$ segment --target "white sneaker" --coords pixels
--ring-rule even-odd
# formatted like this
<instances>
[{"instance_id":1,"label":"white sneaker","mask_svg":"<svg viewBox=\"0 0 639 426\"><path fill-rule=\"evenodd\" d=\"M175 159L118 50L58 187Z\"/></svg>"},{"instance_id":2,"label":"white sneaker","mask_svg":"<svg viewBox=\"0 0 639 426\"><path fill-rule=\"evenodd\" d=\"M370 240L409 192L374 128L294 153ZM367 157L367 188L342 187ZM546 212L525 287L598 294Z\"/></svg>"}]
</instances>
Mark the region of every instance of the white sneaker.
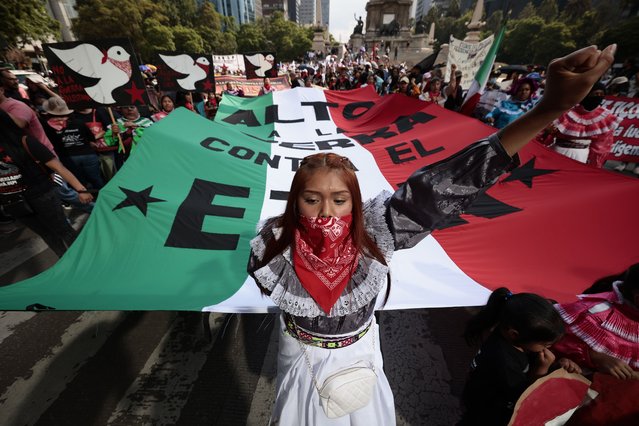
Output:
<instances>
[{"instance_id":1,"label":"white sneaker","mask_svg":"<svg viewBox=\"0 0 639 426\"><path fill-rule=\"evenodd\" d=\"M625 171L626 165L625 163L622 163L614 167L614 170L620 172L621 172Z\"/></svg>"},{"instance_id":2,"label":"white sneaker","mask_svg":"<svg viewBox=\"0 0 639 426\"><path fill-rule=\"evenodd\" d=\"M639 166L637 166L633 171L634 174L639 175Z\"/></svg>"}]
</instances>

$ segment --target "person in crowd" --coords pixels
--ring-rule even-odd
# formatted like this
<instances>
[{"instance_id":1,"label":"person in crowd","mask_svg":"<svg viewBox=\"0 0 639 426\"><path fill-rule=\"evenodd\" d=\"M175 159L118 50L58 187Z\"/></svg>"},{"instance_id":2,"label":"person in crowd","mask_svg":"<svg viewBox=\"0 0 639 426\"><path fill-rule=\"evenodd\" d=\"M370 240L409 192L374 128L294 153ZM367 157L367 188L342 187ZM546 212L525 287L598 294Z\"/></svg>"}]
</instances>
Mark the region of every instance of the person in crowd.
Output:
<instances>
[{"instance_id":1,"label":"person in crowd","mask_svg":"<svg viewBox=\"0 0 639 426\"><path fill-rule=\"evenodd\" d=\"M260 96L276 91L275 87L271 85L270 79L266 76L263 80L263 86L261 87L258 95Z\"/></svg>"},{"instance_id":2,"label":"person in crowd","mask_svg":"<svg viewBox=\"0 0 639 426\"><path fill-rule=\"evenodd\" d=\"M92 201L93 197L71 172L63 166L56 156L36 139L25 134L8 113L0 110L0 174L4 182L0 189L0 204L4 213L15 218L42 238L59 258L63 255L76 238L77 233L67 220L46 167L63 177L79 194L80 202L87 203Z\"/></svg>"},{"instance_id":3,"label":"person in crowd","mask_svg":"<svg viewBox=\"0 0 639 426\"><path fill-rule=\"evenodd\" d=\"M605 95L605 86L601 83L596 83L589 94L578 104L553 122L543 134L541 142L550 145L552 149L568 157L583 163L587 163L599 168L603 167L613 142L613 133L622 120L601 105Z\"/></svg>"},{"instance_id":4,"label":"person in crowd","mask_svg":"<svg viewBox=\"0 0 639 426\"><path fill-rule=\"evenodd\" d=\"M536 83L533 79L521 78L515 82L512 90L514 94L510 97L498 103L496 107L489 113L485 116L485 121L499 129L504 127L531 109L535 104L532 99L532 96L537 87Z\"/></svg>"},{"instance_id":5,"label":"person in crowd","mask_svg":"<svg viewBox=\"0 0 639 426\"><path fill-rule=\"evenodd\" d=\"M363 203L354 165L348 158L331 153L318 153L303 159L293 179L283 215L266 220L251 244L248 271L264 294L269 295L281 311L278 322L279 347L275 402L271 422L282 425L348 425L352 424L395 425L394 397L384 372L378 329L374 314L375 308L384 303L386 289L391 290L387 281L390 260L396 250L412 247L434 230L446 224L450 218L461 213L503 174L519 164L516 153L550 122L583 98L612 62L616 46L612 45L601 51L592 46L553 61L549 67L547 93L533 110L487 139L481 140L446 160L419 169L393 193L383 192L373 199ZM320 400L319 392L328 376L341 375L355 363L363 368L359 372L371 379L371 369L376 377L365 385L371 396L332 419L326 399ZM535 342L554 343L560 331L534 339L519 339L514 343ZM560 328L563 322L547 301L547 311L554 312Z\"/></svg>"},{"instance_id":6,"label":"person in crowd","mask_svg":"<svg viewBox=\"0 0 639 426\"><path fill-rule=\"evenodd\" d=\"M164 118L175 109L175 105L171 96L167 95L163 95L160 100L160 111L159 111L151 116L152 121L155 122L159 121Z\"/></svg>"},{"instance_id":7,"label":"person in crowd","mask_svg":"<svg viewBox=\"0 0 639 426\"><path fill-rule=\"evenodd\" d=\"M468 321L464 335L469 344L481 343L481 347L471 362L471 368L462 397L465 409L462 419L457 426L485 425L498 426L506 426L513 414L514 406L524 390L536 380L548 374L557 358L548 348L564 334L564 323L550 301L538 295L530 293L513 294L507 288L503 287L493 291L484 307ZM563 357L557 364L570 372L581 372L579 365Z\"/></svg>"},{"instance_id":8,"label":"person in crowd","mask_svg":"<svg viewBox=\"0 0 639 426\"><path fill-rule=\"evenodd\" d=\"M449 83L445 86L444 91L444 95L446 99L444 103L444 108L454 111L458 111L463 103L463 91L461 85L462 76L463 74L461 70L457 70L455 64L451 64L451 73Z\"/></svg>"},{"instance_id":9,"label":"person in crowd","mask_svg":"<svg viewBox=\"0 0 639 426\"><path fill-rule=\"evenodd\" d=\"M203 117L206 117L205 106L206 102L208 99L208 93L204 92L192 92L192 99L194 111Z\"/></svg>"},{"instance_id":10,"label":"person in crowd","mask_svg":"<svg viewBox=\"0 0 639 426\"><path fill-rule=\"evenodd\" d=\"M403 75L399 80L396 89L394 93L403 94L407 96L410 96L410 81L408 77L409 76Z\"/></svg>"},{"instance_id":11,"label":"person in crowd","mask_svg":"<svg viewBox=\"0 0 639 426\"><path fill-rule=\"evenodd\" d=\"M110 117L105 107L99 107L97 108L92 108L76 109L73 114L73 118L80 120L90 131L93 135L95 140L90 144L98 156L100 166L100 170L103 182L107 182L112 179L116 172L115 163L115 151L117 151L117 147L108 145L104 138L105 130L110 123Z\"/></svg>"},{"instance_id":12,"label":"person in crowd","mask_svg":"<svg viewBox=\"0 0 639 426\"><path fill-rule=\"evenodd\" d=\"M221 101L221 97L213 92L209 92L208 98L205 106L205 110L206 118L213 121L218 110L219 105Z\"/></svg>"},{"instance_id":13,"label":"person in crowd","mask_svg":"<svg viewBox=\"0 0 639 426\"><path fill-rule=\"evenodd\" d=\"M32 74L34 75L29 75L25 78L25 82L28 89L28 94L30 102L33 104L37 111L42 111L42 104L52 96L57 96L57 94L50 89L46 83L43 77L38 74Z\"/></svg>"},{"instance_id":14,"label":"person in crowd","mask_svg":"<svg viewBox=\"0 0 639 426\"><path fill-rule=\"evenodd\" d=\"M352 84L349 77L348 72L346 68L343 68L340 72L339 77L336 84L336 90L351 90L352 88Z\"/></svg>"},{"instance_id":15,"label":"person in crowd","mask_svg":"<svg viewBox=\"0 0 639 426\"><path fill-rule=\"evenodd\" d=\"M6 97L10 98L26 103L30 106L30 102L28 98L28 94L20 86L18 78L11 72L9 68L0 68L0 84L3 88Z\"/></svg>"},{"instance_id":16,"label":"person in crowd","mask_svg":"<svg viewBox=\"0 0 639 426\"><path fill-rule=\"evenodd\" d=\"M244 92L240 89L239 88L237 89L233 88L233 86L231 82L227 82L226 84L226 88L223 92L224 95L230 95L243 97L244 96Z\"/></svg>"},{"instance_id":17,"label":"person in crowd","mask_svg":"<svg viewBox=\"0 0 639 426\"><path fill-rule=\"evenodd\" d=\"M116 120L116 125L113 124L109 125L104 137L107 144L119 147L115 157L116 163L116 168L120 169L129 156L131 152L140 140L145 129L154 123L148 118L142 116L135 105L119 107L121 117ZM120 139L123 143L120 149Z\"/></svg>"},{"instance_id":18,"label":"person in crowd","mask_svg":"<svg viewBox=\"0 0 639 426\"><path fill-rule=\"evenodd\" d=\"M437 104L443 106L445 102L445 98L442 91L441 86L441 80L437 77L432 77L428 83L426 91L420 95L420 99L428 102L432 102Z\"/></svg>"},{"instance_id":19,"label":"person in crowd","mask_svg":"<svg viewBox=\"0 0 639 426\"><path fill-rule=\"evenodd\" d=\"M639 263L635 263L620 275L603 278L597 282L574 302L554 305L565 323L567 331L564 337L552 347L555 352L571 359L585 369L611 375L619 379L639 379Z\"/></svg>"},{"instance_id":20,"label":"person in crowd","mask_svg":"<svg viewBox=\"0 0 639 426\"><path fill-rule=\"evenodd\" d=\"M196 111L193 104L193 100L191 92L188 92L180 90L176 92L175 104L175 108L184 107L191 111ZM231 83L226 83L229 84Z\"/></svg>"},{"instance_id":21,"label":"person in crowd","mask_svg":"<svg viewBox=\"0 0 639 426\"><path fill-rule=\"evenodd\" d=\"M53 139L56 152L60 153L63 164L74 173L83 184L97 190L101 189L104 185L101 175L99 159L91 144L95 142L94 135L82 120L73 115L74 111L68 108L66 103L61 97L53 96L43 103L43 109L47 116L47 124L52 130Z\"/></svg>"},{"instance_id":22,"label":"person in crowd","mask_svg":"<svg viewBox=\"0 0 639 426\"><path fill-rule=\"evenodd\" d=\"M4 87L0 87L0 109L12 115L20 128L25 130L25 131L29 136L33 137L55 154L54 147L47 136L43 127L35 111L23 102L6 96Z\"/></svg>"},{"instance_id":23,"label":"person in crowd","mask_svg":"<svg viewBox=\"0 0 639 426\"><path fill-rule=\"evenodd\" d=\"M613 78L609 83L608 82L607 91L610 96L622 97L627 95L629 88L629 82L628 77L623 76Z\"/></svg>"},{"instance_id":24,"label":"person in crowd","mask_svg":"<svg viewBox=\"0 0 639 426\"><path fill-rule=\"evenodd\" d=\"M373 73L369 74L366 81L361 87L366 87L371 86L376 89L376 77Z\"/></svg>"}]
</instances>

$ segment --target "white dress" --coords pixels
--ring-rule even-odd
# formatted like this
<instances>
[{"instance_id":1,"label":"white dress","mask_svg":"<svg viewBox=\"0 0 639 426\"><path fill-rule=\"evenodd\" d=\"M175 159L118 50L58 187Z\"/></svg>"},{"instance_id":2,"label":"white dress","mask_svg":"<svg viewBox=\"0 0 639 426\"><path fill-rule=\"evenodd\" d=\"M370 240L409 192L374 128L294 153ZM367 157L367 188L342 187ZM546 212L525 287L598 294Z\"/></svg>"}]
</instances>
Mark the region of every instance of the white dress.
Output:
<instances>
[{"instance_id":1,"label":"white dress","mask_svg":"<svg viewBox=\"0 0 639 426\"><path fill-rule=\"evenodd\" d=\"M518 165L518 158L511 158L503 148L497 136L493 135L472 145L445 160L418 170L393 194L384 192L363 204L363 218L366 231L375 241L386 262L386 266L375 259L362 255L350 281L327 315L312 298L300 282L295 272L290 247L267 262L262 262L269 241L280 238L281 230L273 219L266 222L252 241L248 272L282 311L279 322L279 347L276 398L271 419L272 424L296 426L336 425L387 426L395 424L394 400L389 383L384 373L378 326L375 321L374 312L379 294L384 295L391 257L396 250L413 247L431 232L463 212L479 194L495 182L502 173ZM319 395L306 359L305 351L317 381L321 385L325 378L358 362L373 364L378 378L371 401L364 407L346 416L334 419L327 418L319 399ZM285 316L293 320L296 330L307 332L316 337L328 337L332 339L357 335L372 321L371 327L366 334L354 343L337 349L327 349L303 343L287 331Z\"/></svg>"}]
</instances>

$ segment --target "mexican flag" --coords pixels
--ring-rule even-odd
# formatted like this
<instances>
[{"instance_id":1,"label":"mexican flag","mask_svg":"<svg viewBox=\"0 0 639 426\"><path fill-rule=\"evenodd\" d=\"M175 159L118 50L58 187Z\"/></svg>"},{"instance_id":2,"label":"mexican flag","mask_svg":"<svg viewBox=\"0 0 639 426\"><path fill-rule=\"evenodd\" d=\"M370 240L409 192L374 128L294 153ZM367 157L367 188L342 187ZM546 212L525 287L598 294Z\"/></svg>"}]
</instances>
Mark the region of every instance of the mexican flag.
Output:
<instances>
[{"instance_id":1,"label":"mexican flag","mask_svg":"<svg viewBox=\"0 0 639 426\"><path fill-rule=\"evenodd\" d=\"M498 50L503 39L506 29L505 23L494 40L485 58L475 76L468 90L460 111L463 114L471 116L482 94L491 74Z\"/></svg>"},{"instance_id":2,"label":"mexican flag","mask_svg":"<svg viewBox=\"0 0 639 426\"><path fill-rule=\"evenodd\" d=\"M0 288L0 310L46 309L71 310L209 310L221 312L264 312L276 309L268 298L262 296L246 271L250 242L260 221L282 212L293 175L303 157L318 152L333 152L349 157L356 167L364 199L373 197L383 190L394 191L415 169L444 159L476 140L487 136L495 130L471 118L401 95L378 97L371 87L342 93L301 87L254 98L224 97L214 123L182 108L145 131L136 151L109 184L101 191L97 205L76 242L56 265L36 277ZM515 292L532 291L560 301L569 301L599 277L621 271L639 260L638 180L582 165L533 143L520 154L521 166L505 176L460 217L413 248L395 253L392 263L392 288L386 309L483 305L492 289L505 285Z\"/></svg>"}]
</instances>

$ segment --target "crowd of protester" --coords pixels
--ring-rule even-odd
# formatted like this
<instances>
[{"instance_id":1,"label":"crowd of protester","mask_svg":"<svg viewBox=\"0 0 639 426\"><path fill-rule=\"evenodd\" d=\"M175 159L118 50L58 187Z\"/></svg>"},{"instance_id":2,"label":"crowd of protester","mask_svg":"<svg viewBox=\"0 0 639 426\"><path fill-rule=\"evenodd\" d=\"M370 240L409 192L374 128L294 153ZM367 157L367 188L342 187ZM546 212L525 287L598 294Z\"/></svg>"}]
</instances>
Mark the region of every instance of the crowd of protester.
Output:
<instances>
[{"instance_id":1,"label":"crowd of protester","mask_svg":"<svg viewBox=\"0 0 639 426\"><path fill-rule=\"evenodd\" d=\"M3 203L3 222L17 219L40 235L58 256L62 256L77 234L65 218L61 202L90 212L100 189L113 177L126 161L147 128L171 114L179 106L212 120L223 96L244 96L242 89L228 82L220 93L162 92L150 72L145 76L154 105L142 108L132 105L117 106L110 112L104 107L73 110L43 81L29 80L26 96L9 70L2 68L0 92L1 155L12 158L14 163L23 170L23 182L27 187L25 195L32 212L18 211L16 206ZM624 274L588 290L573 304L554 305L540 295L514 294L504 288L494 291L486 306L469 322L466 337L482 347L473 363L464 395L466 410L462 424L498 424L507 424L516 401L529 384L556 368L581 373L601 372L622 380L639 380L639 265L633 265ZM329 90L348 90L371 86L378 95L400 94L425 102L434 103L452 111L460 111L464 98L460 72L453 64L447 77L442 66L426 70L359 58L345 62L329 59L312 62L303 67L287 64L281 70L291 87L319 87ZM596 84L586 98L543 131L538 138L557 151L578 161L601 167L618 120L599 105L605 94L639 97L639 73L633 61L628 60L620 70ZM494 74L473 113L475 117L498 128L502 128L532 108L542 98L545 82L544 69L533 69L523 75L511 74L505 80ZM259 96L276 90L265 77ZM607 126L597 126L595 135L587 123L604 118ZM570 120L570 113L579 114L583 129ZM616 321L613 328L604 325L612 320Z\"/></svg>"}]
</instances>

